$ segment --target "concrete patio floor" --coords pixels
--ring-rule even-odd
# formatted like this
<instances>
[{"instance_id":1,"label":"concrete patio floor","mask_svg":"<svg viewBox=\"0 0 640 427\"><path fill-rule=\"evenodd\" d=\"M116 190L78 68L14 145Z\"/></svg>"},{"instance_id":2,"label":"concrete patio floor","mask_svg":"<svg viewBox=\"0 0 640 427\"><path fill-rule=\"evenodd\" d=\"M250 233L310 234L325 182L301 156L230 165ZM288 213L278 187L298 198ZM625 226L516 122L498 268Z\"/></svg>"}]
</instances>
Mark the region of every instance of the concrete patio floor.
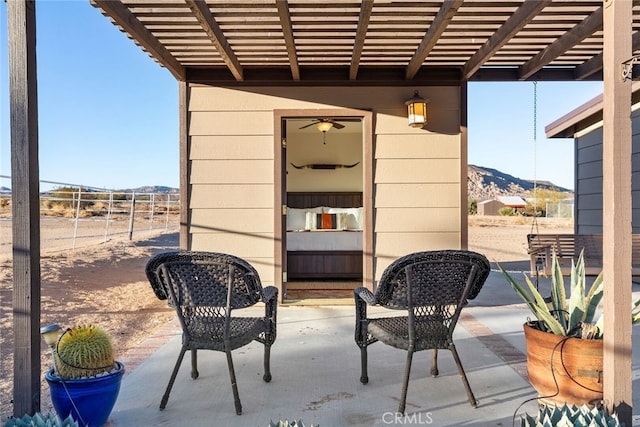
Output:
<instances>
[{"instance_id":1,"label":"concrete patio floor","mask_svg":"<svg viewBox=\"0 0 640 427\"><path fill-rule=\"evenodd\" d=\"M378 343L369 347L369 384L360 384L360 352L354 341L354 307L336 302L321 306L283 304L278 307L278 335L271 354L272 381L266 384L262 379L263 346L255 342L234 352L233 356L243 413L239 416L235 414L225 355L219 352L203 351L198 353L200 378L191 380L189 355L185 357L165 410L159 411L158 406L180 349L180 327L173 321L123 359L128 367L118 399L107 426L227 426L267 427L270 421L302 419L306 426L313 425L324 427L409 425L454 426L511 426L515 414L518 427L520 416L527 412L534 414L536 410L535 392L526 379L525 346L522 325L529 314L499 272L493 271L479 296L464 309L454 336L455 342L472 389L479 403L477 409L470 406L450 352L439 351L440 376L434 378L429 375L431 351L415 353L407 399L407 414L403 418L396 415L406 357L406 352ZM634 327L633 406L638 411L640 401L638 336L640 328ZM540 290L547 292L548 280L540 279ZM633 425L640 425L640 415L635 415ZM637 298L640 286L634 284L634 293ZM373 308L370 313L380 312L381 308Z\"/></svg>"}]
</instances>

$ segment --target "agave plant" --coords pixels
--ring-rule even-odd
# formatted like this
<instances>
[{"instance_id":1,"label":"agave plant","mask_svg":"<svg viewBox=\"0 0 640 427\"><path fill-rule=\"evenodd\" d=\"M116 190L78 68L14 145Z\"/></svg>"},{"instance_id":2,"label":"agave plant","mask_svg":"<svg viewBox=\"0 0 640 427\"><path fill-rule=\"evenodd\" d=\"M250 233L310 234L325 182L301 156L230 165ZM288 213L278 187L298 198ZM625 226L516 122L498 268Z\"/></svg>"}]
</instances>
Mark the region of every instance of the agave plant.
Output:
<instances>
[{"instance_id":1,"label":"agave plant","mask_svg":"<svg viewBox=\"0 0 640 427\"><path fill-rule=\"evenodd\" d=\"M267 427L305 427L305 424L301 421L303 420L297 420L299 421L294 420L290 422L287 420L280 420L276 423L277 422L270 421L269 426ZM314 426L313 424L309 427L320 427L318 426Z\"/></svg>"},{"instance_id":2,"label":"agave plant","mask_svg":"<svg viewBox=\"0 0 640 427\"><path fill-rule=\"evenodd\" d=\"M77 422L70 416L63 420L55 414L49 413L46 414L36 413L33 416L25 415L21 418L10 418L5 421L4 427L78 427Z\"/></svg>"},{"instance_id":3,"label":"agave plant","mask_svg":"<svg viewBox=\"0 0 640 427\"><path fill-rule=\"evenodd\" d=\"M599 274L586 293L586 277L584 263L584 254L582 250L576 263L572 262L570 279L570 297L566 296L563 274L557 257L554 252L552 259L551 293L549 301L544 298L528 276L524 273L525 285L518 282L500 266L499 267L509 284L526 304L537 319L541 329L562 336L568 336L589 339L601 339L603 331L603 321L602 314L596 321L597 309L603 297L603 272ZM632 320L635 324L640 321L640 310L636 311L640 303L640 299L633 304L632 311Z\"/></svg>"},{"instance_id":4,"label":"agave plant","mask_svg":"<svg viewBox=\"0 0 640 427\"><path fill-rule=\"evenodd\" d=\"M521 420L521 427L568 427L572 426L593 427L615 427L621 425L616 415L610 415L601 409L595 408L590 408L585 405L579 407L574 405L569 406L565 404L562 407L542 405L536 418L527 414Z\"/></svg>"}]
</instances>

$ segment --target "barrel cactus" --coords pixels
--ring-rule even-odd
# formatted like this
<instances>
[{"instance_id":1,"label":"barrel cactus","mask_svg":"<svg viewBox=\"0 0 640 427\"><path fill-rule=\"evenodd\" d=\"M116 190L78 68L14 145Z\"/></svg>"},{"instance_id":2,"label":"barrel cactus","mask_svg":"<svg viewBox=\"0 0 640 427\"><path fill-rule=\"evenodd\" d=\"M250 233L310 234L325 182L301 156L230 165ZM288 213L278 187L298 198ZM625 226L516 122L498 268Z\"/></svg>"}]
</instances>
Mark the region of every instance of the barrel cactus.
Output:
<instances>
[{"instance_id":1,"label":"barrel cactus","mask_svg":"<svg viewBox=\"0 0 640 427\"><path fill-rule=\"evenodd\" d=\"M110 337L102 328L92 324L76 326L64 332L58 342L54 356L58 374L65 379L74 379L95 376L112 370L118 366L115 364L113 348Z\"/></svg>"},{"instance_id":2,"label":"barrel cactus","mask_svg":"<svg viewBox=\"0 0 640 427\"><path fill-rule=\"evenodd\" d=\"M561 406L550 405L552 406L541 405L537 418L527 414L522 420L521 427L569 427L573 426L596 427L619 427L621 425L616 415L610 415L601 409L595 408L591 408L586 405L580 406L571 405L571 407L565 404Z\"/></svg>"}]
</instances>

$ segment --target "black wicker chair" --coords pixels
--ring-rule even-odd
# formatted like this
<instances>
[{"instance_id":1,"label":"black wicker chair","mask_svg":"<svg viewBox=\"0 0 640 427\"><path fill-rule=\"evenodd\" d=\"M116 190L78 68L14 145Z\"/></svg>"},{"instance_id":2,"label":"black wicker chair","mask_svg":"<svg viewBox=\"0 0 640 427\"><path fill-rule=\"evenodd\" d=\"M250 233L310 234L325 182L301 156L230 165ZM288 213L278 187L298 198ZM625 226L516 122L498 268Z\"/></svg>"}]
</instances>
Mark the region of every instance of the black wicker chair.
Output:
<instances>
[{"instance_id":1,"label":"black wicker chair","mask_svg":"<svg viewBox=\"0 0 640 427\"><path fill-rule=\"evenodd\" d=\"M168 299L169 304L175 308L183 331L181 350L160 405L161 410L165 408L174 382L186 351L191 349L192 379L199 377L197 366L197 350L204 349L226 352L236 412L239 416L242 411L232 359L231 351L246 345L255 340L264 344L264 382L271 381L270 363L270 348L276 338L277 288L271 286L263 288L258 274L249 263L235 256L220 253L202 252L172 251L156 255L147 263L146 274L158 299ZM265 303L265 317L240 317L234 315L233 310L252 306L261 301Z\"/></svg>"},{"instance_id":2,"label":"black wicker chair","mask_svg":"<svg viewBox=\"0 0 640 427\"><path fill-rule=\"evenodd\" d=\"M398 259L386 268L373 295L367 288L357 288L354 292L356 313L355 340L361 351L361 383L368 383L367 362L367 347L377 341L408 351L402 392L398 412L404 413L413 352L433 349L431 375L438 376L437 359L438 349L446 349L452 352L467 393L468 399L472 406L476 407L477 403L468 382L453 341L452 336L460 313L467 300L477 296L490 272L490 264L484 255L464 250L443 250L413 253ZM367 317L367 305L378 305L391 309L408 311L408 316Z\"/></svg>"}]
</instances>

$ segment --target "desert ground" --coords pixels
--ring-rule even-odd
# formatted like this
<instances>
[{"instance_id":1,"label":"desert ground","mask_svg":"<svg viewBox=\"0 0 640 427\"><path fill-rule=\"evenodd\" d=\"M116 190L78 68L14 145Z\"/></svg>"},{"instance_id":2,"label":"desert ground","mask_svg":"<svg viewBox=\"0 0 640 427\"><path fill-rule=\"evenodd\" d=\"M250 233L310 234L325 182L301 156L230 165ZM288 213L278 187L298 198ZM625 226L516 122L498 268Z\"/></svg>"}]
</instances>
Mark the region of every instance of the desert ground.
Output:
<instances>
[{"instance_id":1,"label":"desert ground","mask_svg":"<svg viewBox=\"0 0 640 427\"><path fill-rule=\"evenodd\" d=\"M112 334L116 356L123 355L140 344L144 339L174 318L173 311L167 307L166 302L157 300L146 279L144 269L147 260L157 252L178 248L178 234L175 227L136 233L130 241L126 233L113 235L105 243L103 238L70 249L68 237L70 230L52 224L42 229L48 237L43 243L41 259L42 325L56 323L64 327L80 323L94 323L103 327ZM491 262L498 262L512 270L527 269L526 236L530 232L570 233L574 230L571 220L542 218L534 222L530 218L516 217L469 217L469 249L485 254ZM10 241L11 233L9 220L0 223L0 332L0 420L12 415L13 341L12 318L12 266ZM48 395L48 386L42 381L42 412L52 411ZM43 375L50 365L50 350L42 343L41 359ZM96 229L95 235L104 235L102 231Z\"/></svg>"}]
</instances>

